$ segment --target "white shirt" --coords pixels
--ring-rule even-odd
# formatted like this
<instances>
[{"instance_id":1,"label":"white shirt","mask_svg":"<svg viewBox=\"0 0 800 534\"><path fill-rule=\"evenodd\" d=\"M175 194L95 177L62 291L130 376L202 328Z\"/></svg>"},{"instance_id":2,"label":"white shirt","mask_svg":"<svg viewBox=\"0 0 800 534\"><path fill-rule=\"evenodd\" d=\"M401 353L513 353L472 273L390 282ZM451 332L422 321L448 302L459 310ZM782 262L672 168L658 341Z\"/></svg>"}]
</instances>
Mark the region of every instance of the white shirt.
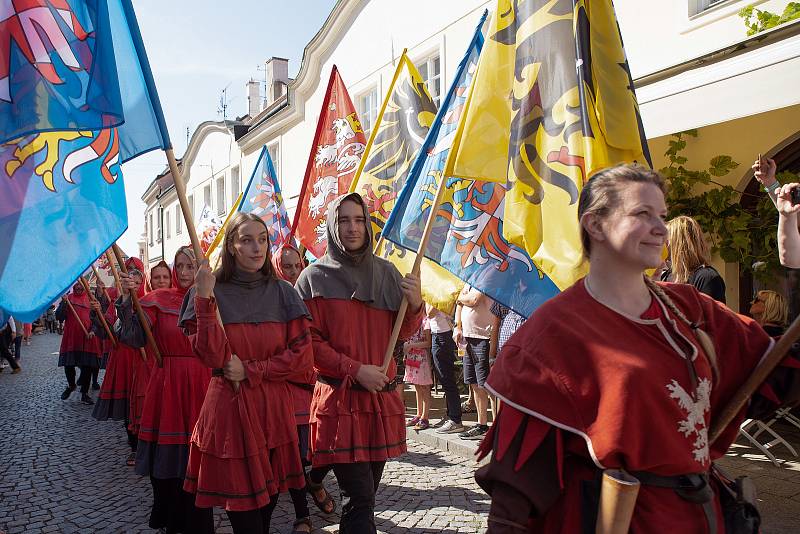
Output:
<instances>
[{"instance_id":1,"label":"white shirt","mask_svg":"<svg viewBox=\"0 0 800 534\"><path fill-rule=\"evenodd\" d=\"M438 310L437 309L434 316L429 318L430 329L433 334L449 332L452 330L451 319L449 316Z\"/></svg>"}]
</instances>

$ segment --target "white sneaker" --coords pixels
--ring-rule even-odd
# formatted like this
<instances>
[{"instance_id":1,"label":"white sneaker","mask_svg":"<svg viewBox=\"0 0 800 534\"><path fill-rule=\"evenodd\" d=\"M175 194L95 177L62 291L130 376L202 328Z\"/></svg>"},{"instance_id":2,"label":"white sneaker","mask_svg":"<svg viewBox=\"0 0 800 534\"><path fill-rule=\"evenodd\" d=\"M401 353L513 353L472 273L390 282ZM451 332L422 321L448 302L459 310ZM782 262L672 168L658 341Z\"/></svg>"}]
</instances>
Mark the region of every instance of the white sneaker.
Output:
<instances>
[{"instance_id":1,"label":"white sneaker","mask_svg":"<svg viewBox=\"0 0 800 534\"><path fill-rule=\"evenodd\" d=\"M450 434L462 432L466 429L462 424L456 423L452 420L448 420L444 425L434 431L440 434Z\"/></svg>"}]
</instances>

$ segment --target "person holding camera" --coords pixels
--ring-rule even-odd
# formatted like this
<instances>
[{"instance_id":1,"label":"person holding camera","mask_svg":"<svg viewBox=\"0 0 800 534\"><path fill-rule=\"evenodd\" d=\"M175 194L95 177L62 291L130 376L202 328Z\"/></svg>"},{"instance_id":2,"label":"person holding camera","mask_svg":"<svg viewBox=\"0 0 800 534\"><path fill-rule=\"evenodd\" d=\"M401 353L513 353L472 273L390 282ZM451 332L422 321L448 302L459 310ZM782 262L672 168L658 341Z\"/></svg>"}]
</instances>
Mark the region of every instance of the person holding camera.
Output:
<instances>
[{"instance_id":1,"label":"person holding camera","mask_svg":"<svg viewBox=\"0 0 800 534\"><path fill-rule=\"evenodd\" d=\"M800 231L798 217L800 210L800 184L795 183L782 185L776 180L776 172L777 166L775 161L769 158L764 158L760 157L753 163L754 176L763 186L779 213L779 217L777 237L780 262L784 267L793 268L800 268Z\"/></svg>"}]
</instances>

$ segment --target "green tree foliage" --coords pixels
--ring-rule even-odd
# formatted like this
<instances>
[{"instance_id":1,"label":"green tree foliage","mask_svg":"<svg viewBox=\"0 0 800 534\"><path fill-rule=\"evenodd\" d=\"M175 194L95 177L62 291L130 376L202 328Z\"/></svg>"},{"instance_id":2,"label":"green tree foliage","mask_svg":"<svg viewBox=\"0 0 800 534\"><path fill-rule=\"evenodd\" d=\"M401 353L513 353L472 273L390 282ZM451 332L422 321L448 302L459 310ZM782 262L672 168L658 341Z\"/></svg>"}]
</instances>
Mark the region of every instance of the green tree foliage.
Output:
<instances>
[{"instance_id":1,"label":"green tree foliage","mask_svg":"<svg viewBox=\"0 0 800 534\"><path fill-rule=\"evenodd\" d=\"M740 10L739 15L743 19L747 29L747 35L751 36L775 27L792 20L800 18L800 2L789 2L781 15L758 9L751 5Z\"/></svg>"},{"instance_id":2,"label":"green tree foliage","mask_svg":"<svg viewBox=\"0 0 800 534\"><path fill-rule=\"evenodd\" d=\"M715 179L726 176L740 165L729 156L722 154L711 159L705 169L695 170L688 166L688 158L681 154L687 145L687 138L698 138L698 130L690 130L672 135L666 155L671 163L659 171L666 177L668 187L667 202L670 219L679 215L687 215L695 218L711 241L713 253L717 254L726 262L739 263L743 271L754 271L754 275L761 278L770 276L772 269L779 267L776 238L778 214L767 194L760 194L755 212L744 209L739 201L743 194L730 186L718 183ZM782 183L798 181L798 177L791 173L779 173L778 180Z\"/></svg>"}]
</instances>

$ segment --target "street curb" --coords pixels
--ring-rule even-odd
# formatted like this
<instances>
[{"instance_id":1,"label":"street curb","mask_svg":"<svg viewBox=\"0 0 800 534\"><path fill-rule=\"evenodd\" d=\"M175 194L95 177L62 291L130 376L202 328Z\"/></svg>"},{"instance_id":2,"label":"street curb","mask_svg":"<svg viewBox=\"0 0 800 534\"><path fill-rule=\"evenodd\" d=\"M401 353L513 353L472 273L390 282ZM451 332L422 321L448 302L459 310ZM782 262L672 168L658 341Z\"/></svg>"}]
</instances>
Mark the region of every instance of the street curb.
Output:
<instances>
[{"instance_id":1,"label":"street curb","mask_svg":"<svg viewBox=\"0 0 800 534\"><path fill-rule=\"evenodd\" d=\"M434 429L430 429L422 431L417 431L410 427L407 431L407 440L414 441L435 449L477 462L475 453L480 442L460 439L455 434L436 434ZM480 464L486 463L487 459L484 459Z\"/></svg>"}]
</instances>

